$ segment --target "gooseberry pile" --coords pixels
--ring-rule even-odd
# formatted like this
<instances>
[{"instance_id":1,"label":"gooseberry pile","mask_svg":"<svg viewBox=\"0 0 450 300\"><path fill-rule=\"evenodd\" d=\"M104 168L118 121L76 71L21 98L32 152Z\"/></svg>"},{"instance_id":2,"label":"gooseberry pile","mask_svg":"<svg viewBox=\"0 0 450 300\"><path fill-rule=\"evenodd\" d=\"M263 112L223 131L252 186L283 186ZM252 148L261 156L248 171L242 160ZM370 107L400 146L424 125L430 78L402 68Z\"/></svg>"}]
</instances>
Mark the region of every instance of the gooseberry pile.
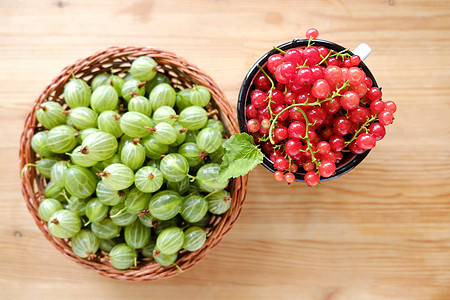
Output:
<instances>
[{"instance_id":1,"label":"gooseberry pile","mask_svg":"<svg viewBox=\"0 0 450 300\"><path fill-rule=\"evenodd\" d=\"M314 46L313 39L318 37L317 29L309 29L305 35L309 40L307 47L292 48L286 51L276 48L280 52L269 57L265 68L261 68L254 79L254 86L250 94L251 103L246 107L247 129L253 136L256 143L261 145L262 151L269 156L276 170L274 174L275 181L295 182L295 173L303 173L305 182L310 186L316 186L322 178L330 177L335 173L337 164L342 160L346 151L356 155L373 148L386 134L385 126L392 123L396 105L393 101L383 101L381 89L374 86L372 81L359 66L361 57L355 55L351 56L347 51L336 52L321 46Z\"/></svg>"},{"instance_id":2,"label":"gooseberry pile","mask_svg":"<svg viewBox=\"0 0 450 300\"><path fill-rule=\"evenodd\" d=\"M231 197L227 189L228 181L217 181L218 174L224 153L225 127L210 104L211 94L207 88L199 85L180 90L172 86L168 77L156 70L157 64L151 57L143 56L133 60L128 74L99 74L89 83L74 77L64 87L64 105L54 101L43 102L38 108L36 115L40 130L31 138L31 147L39 158L35 165L41 176L48 178L38 212L42 220L47 221L49 232L55 237L69 239L73 252L81 258L108 261L117 269L127 269L137 264L143 258L153 259L162 266L174 265L180 251L196 251L203 247L207 238L205 229L208 225L212 214L223 215L231 206Z\"/></svg>"}]
</instances>

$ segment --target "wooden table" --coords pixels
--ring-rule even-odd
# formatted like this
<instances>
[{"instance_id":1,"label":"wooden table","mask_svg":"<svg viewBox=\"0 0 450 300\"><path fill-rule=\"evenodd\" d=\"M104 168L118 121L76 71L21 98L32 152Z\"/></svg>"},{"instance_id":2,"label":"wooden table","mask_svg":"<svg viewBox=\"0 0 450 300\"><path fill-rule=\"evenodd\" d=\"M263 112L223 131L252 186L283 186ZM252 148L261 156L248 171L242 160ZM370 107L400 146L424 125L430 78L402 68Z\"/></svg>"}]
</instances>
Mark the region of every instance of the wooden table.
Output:
<instances>
[{"instance_id":1,"label":"wooden table","mask_svg":"<svg viewBox=\"0 0 450 300\"><path fill-rule=\"evenodd\" d=\"M0 299L277 299L450 299L450 144L449 139L450 93L450 2L441 0L279 1L93 1L0 1L0 137L1 194L0 225ZM173 51L204 69L222 87L231 103L235 105L240 85L249 67L271 47L304 35L309 26L319 28L321 38L354 48L361 42L367 42L374 50L366 62L382 87L384 98L395 100L398 106L396 117L385 138L356 169L338 179L326 182L317 189L301 184L287 185L273 181L271 174L260 166L251 172L246 203L238 222L218 247L194 268L171 279L147 283L120 282L105 278L68 260L48 243L28 213L20 191L18 144L25 117L35 99L47 84L62 68L76 60L112 45L150 45Z\"/></svg>"}]
</instances>

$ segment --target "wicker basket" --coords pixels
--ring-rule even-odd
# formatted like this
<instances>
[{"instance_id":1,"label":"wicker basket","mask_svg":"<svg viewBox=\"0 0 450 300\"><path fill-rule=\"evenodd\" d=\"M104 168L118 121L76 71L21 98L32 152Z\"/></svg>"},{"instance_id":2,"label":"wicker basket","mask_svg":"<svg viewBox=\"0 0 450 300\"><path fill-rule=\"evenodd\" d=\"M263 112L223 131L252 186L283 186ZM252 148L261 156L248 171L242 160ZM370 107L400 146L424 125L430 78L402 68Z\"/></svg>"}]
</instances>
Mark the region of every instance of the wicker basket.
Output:
<instances>
[{"instance_id":1,"label":"wicker basket","mask_svg":"<svg viewBox=\"0 0 450 300\"><path fill-rule=\"evenodd\" d=\"M30 145L31 138L36 132L44 129L36 123L36 112L40 103L49 100L65 103L62 96L64 84L70 79L72 71L77 78L81 78L89 82L96 74L108 72L112 69L115 74L119 74L128 69L131 61L140 56L146 55L152 57L159 65L159 71L168 76L174 86L185 88L197 83L206 86L212 94L211 109L219 110L218 118L222 120L229 134L238 133L238 128L235 113L220 89L212 79L201 70L173 53L149 47L112 47L81 60L65 68L61 72L45 89L36 100L33 107L27 117L21 138L20 153L20 165L21 169L28 163L33 163L37 158ZM68 239L60 239L53 236L49 233L46 222L41 219L38 213L38 207L43 195L43 190L46 184L45 178L38 176L33 168L26 168L22 181L22 191L30 212L39 227L51 244L68 257L87 268L92 269L104 276L116 279L132 281L149 281L172 276L181 273L175 266L163 267L149 259L143 259L139 261L137 266L125 271L118 270L111 266L107 259L101 259L89 260L80 258L73 253ZM247 175L231 181L229 187L232 198L231 208L224 215L212 217L206 229L207 235L206 243L200 250L193 252L181 251L176 263L182 270L190 269L218 244L229 231L238 217L245 199L247 186Z\"/></svg>"}]
</instances>

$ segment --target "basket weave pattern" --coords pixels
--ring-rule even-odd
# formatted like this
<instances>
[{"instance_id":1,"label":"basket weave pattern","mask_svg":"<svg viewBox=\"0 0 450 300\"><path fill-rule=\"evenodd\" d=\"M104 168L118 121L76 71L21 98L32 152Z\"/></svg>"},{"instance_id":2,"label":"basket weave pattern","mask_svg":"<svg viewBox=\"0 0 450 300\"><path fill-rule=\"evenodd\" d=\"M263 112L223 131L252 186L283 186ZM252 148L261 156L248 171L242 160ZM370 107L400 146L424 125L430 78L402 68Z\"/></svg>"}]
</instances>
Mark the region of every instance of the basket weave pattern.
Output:
<instances>
[{"instance_id":1,"label":"basket weave pattern","mask_svg":"<svg viewBox=\"0 0 450 300\"><path fill-rule=\"evenodd\" d=\"M158 64L159 70L169 77L174 87L187 88L195 84L203 85L208 88L212 96L210 109L216 108L219 112L218 117L224 124L229 134L233 134L239 131L234 111L223 93L213 80L201 70L173 53L149 47L112 47L81 60L63 69L60 73L45 89L36 100L26 119L20 146L20 170L28 163L34 163L37 158L30 145L31 139L34 133L44 129L36 122L36 113L41 103L51 100L64 104L63 95L64 85L71 79L72 73L77 77L89 82L97 74L111 71L115 74L124 73L130 66L130 62L140 56L146 55L152 57ZM149 281L172 276L180 272L175 266L163 267L149 259L141 259L136 267L124 271L116 269L110 265L106 257L90 260L80 258L73 253L70 244L70 240L57 238L50 234L46 222L41 219L38 213L39 204L43 198L43 191L46 184L46 179L36 174L34 168L26 168L23 175L22 184L22 191L29 210L36 223L47 239L60 251L68 257L87 268L92 269L102 275L115 279L133 281ZM200 250L193 252L181 251L176 262L183 271L192 267L206 255L210 250L216 246L229 231L238 217L245 199L247 186L247 175L230 181L229 190L232 196L232 204L230 209L224 214L220 216L213 215L206 229L207 237L206 243Z\"/></svg>"}]
</instances>

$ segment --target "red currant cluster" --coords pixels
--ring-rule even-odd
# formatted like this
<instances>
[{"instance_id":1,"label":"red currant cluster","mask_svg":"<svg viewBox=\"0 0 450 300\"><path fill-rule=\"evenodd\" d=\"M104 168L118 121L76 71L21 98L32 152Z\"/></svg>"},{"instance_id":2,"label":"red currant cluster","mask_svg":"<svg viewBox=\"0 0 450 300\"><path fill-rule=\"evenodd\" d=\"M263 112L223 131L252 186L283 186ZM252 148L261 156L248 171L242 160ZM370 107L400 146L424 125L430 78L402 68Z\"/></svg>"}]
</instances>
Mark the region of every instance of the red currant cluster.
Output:
<instances>
[{"instance_id":1,"label":"red currant cluster","mask_svg":"<svg viewBox=\"0 0 450 300\"><path fill-rule=\"evenodd\" d=\"M309 40L308 46L281 51L269 57L266 68L260 68L261 72L254 78L254 89L250 92L251 103L246 107L247 129L252 133L256 143L261 145L262 151L270 156L276 170L273 177L278 181L294 182L295 178L294 174L301 168L306 172L304 179L309 186L316 186L322 177L330 177L335 173L336 165L343 159L343 151L359 155L368 149L372 149L385 135L385 126L391 124L396 107L394 102L381 100L382 94L380 89L372 86L372 80L359 68L360 58L356 55L351 56L346 51L336 52L321 46L314 46L312 40L318 37L317 29L309 29L306 35Z\"/></svg>"}]
</instances>

